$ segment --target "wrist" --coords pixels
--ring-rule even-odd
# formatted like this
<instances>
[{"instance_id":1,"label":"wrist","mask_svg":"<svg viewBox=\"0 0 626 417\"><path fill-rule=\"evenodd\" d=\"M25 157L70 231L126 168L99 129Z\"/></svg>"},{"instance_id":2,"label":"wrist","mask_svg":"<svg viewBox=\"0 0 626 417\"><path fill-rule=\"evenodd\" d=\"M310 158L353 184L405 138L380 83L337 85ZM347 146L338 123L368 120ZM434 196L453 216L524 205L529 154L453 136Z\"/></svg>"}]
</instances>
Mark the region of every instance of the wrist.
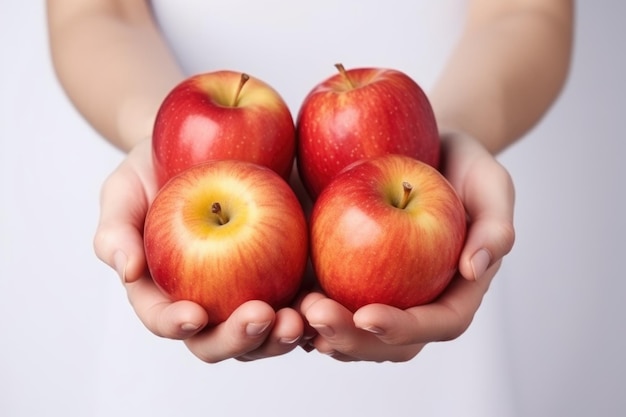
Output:
<instances>
[{"instance_id":1,"label":"wrist","mask_svg":"<svg viewBox=\"0 0 626 417\"><path fill-rule=\"evenodd\" d=\"M129 99L121 105L118 115L118 134L116 140L112 140L113 144L127 153L139 143L147 139L151 139L156 115L158 108L154 101L144 98Z\"/></svg>"}]
</instances>

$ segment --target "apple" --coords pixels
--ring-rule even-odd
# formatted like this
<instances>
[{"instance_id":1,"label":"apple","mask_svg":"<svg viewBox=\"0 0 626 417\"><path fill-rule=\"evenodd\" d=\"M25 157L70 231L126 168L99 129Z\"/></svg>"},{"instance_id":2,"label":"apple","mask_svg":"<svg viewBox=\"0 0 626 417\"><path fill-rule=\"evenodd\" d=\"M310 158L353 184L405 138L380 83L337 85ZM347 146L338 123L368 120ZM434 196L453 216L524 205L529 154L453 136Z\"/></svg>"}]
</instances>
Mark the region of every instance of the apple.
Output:
<instances>
[{"instance_id":1,"label":"apple","mask_svg":"<svg viewBox=\"0 0 626 417\"><path fill-rule=\"evenodd\" d=\"M193 165L215 159L234 159L257 163L269 167L287 180L292 169L295 155L295 128L293 118L284 100L272 87L260 80L244 73L225 70L199 74L189 77L173 88L163 101L157 113L153 133L153 158L158 182L161 187L170 178Z\"/></svg>"},{"instance_id":2,"label":"apple","mask_svg":"<svg viewBox=\"0 0 626 417\"><path fill-rule=\"evenodd\" d=\"M298 200L289 186L278 174L266 167L239 160L215 160L191 167L171 179L159 190L147 213L144 229L145 256L149 271L158 287L173 300L191 300L203 306L209 314L209 326L223 321L241 304L249 300L262 300L278 309L290 302L300 287L308 257L308 232L305 218Z\"/></svg>"},{"instance_id":3,"label":"apple","mask_svg":"<svg viewBox=\"0 0 626 417\"><path fill-rule=\"evenodd\" d=\"M310 253L313 267L321 287L327 295L354 312L362 306L373 303L382 303L403 309L431 302L446 288L456 271L461 251L464 245L467 227L464 206L452 186L436 169L425 163L403 155L389 154L356 162L338 174L320 194L313 207L310 222Z\"/></svg>"},{"instance_id":4,"label":"apple","mask_svg":"<svg viewBox=\"0 0 626 417\"><path fill-rule=\"evenodd\" d=\"M336 64L339 72L314 87L305 98L299 111L296 123L298 169L303 182L313 200L336 174L348 165L361 159L392 153L411 156L437 168L439 161L440 143L436 121L430 102L420 86L406 74L397 70L380 68L359 68L347 70L340 64Z\"/></svg>"}]
</instances>

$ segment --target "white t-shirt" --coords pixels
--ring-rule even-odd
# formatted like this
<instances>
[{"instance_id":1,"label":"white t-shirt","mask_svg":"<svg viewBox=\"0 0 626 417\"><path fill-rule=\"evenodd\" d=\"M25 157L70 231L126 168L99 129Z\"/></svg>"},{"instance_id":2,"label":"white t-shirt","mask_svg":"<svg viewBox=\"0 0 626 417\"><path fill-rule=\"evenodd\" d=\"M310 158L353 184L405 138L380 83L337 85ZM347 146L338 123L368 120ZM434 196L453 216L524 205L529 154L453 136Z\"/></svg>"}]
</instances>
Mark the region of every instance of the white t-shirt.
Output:
<instances>
[{"instance_id":1,"label":"white t-shirt","mask_svg":"<svg viewBox=\"0 0 626 417\"><path fill-rule=\"evenodd\" d=\"M302 101L312 87L335 72L334 64L341 61L347 68L369 66L396 68L409 74L427 91L432 87L460 33L467 2L459 0L421 1L413 0L367 0L299 2L275 0L257 1L236 0L215 2L198 0L156 1L153 5L156 16L180 63L189 74L225 69L244 71L269 83L284 97L295 117ZM282 357L242 365L235 362L227 362L211 369L198 362L196 367L204 369L206 397L213 415L262 415L276 407L280 415L288 415L284 407L291 407L292 415L350 415L504 417L513 416L503 348L500 339L497 306L487 297L471 328L457 341L430 345L411 362L399 364L382 364L368 363L344 364L315 353L306 354L299 349ZM190 380L180 373L178 388L182 391L189 389ZM241 390L224 388L224 379L241 382Z\"/></svg>"},{"instance_id":2,"label":"white t-shirt","mask_svg":"<svg viewBox=\"0 0 626 417\"><path fill-rule=\"evenodd\" d=\"M189 74L222 69L244 71L267 82L281 93L295 114L305 95L313 86L335 72L334 63L342 62L346 68L367 66L390 67L409 73L425 90L431 86L442 67L461 30L466 2L462 0L421 1L391 0L384 2L372 0L347 1L327 0L305 3L278 0L254 1L239 0L215 2L198 0L162 1L156 0L153 4L156 15L180 62Z\"/></svg>"}]
</instances>

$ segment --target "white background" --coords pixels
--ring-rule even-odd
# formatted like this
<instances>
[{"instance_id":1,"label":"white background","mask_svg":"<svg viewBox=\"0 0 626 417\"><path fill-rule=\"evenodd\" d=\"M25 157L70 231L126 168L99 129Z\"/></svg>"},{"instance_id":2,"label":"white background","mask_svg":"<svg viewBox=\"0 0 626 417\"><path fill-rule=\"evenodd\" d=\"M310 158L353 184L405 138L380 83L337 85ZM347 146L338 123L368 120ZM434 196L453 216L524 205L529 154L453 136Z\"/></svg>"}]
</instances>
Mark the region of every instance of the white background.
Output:
<instances>
[{"instance_id":1,"label":"white background","mask_svg":"<svg viewBox=\"0 0 626 417\"><path fill-rule=\"evenodd\" d=\"M542 416L619 416L626 411L625 305L626 287L623 265L626 254L626 186L621 168L626 149L622 126L626 104L626 58L624 51L626 3L579 1L574 65L566 90L541 124L500 158L516 179L518 198L516 217L518 240L469 332L455 342L430 346L408 364L342 364L318 354L298 351L284 357L246 364L231 361L209 366L198 361L178 342L160 339L147 332L135 317L114 274L93 256L91 241L97 219L99 184L121 159L121 155L100 139L75 112L56 83L47 52L43 2L0 0L0 416L74 416L179 415L195 413L214 415L309 415ZM485 315L500 317L498 338L482 341ZM492 359L489 366L458 359L457 350ZM450 391L450 397L431 395L429 390ZM501 390L483 389L483 381L498 386Z\"/></svg>"}]
</instances>

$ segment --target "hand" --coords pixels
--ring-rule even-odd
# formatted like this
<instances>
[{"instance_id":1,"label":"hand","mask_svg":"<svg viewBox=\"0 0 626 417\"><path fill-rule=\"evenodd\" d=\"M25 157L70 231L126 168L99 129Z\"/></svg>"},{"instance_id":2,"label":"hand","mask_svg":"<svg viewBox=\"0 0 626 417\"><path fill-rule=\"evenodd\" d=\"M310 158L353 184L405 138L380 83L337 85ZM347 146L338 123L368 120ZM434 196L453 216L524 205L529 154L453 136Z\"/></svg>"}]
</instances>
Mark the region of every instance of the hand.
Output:
<instances>
[{"instance_id":1,"label":"hand","mask_svg":"<svg viewBox=\"0 0 626 417\"><path fill-rule=\"evenodd\" d=\"M208 319L206 311L198 304L188 301L173 302L159 290L147 271L142 235L144 220L149 206L158 191L152 163L150 140L146 140L137 145L104 183L101 195L101 214L94 241L95 250L98 257L117 271L127 292L129 300L139 318L150 331L161 337L183 340L192 353L204 361L212 363L231 358L250 360L283 354L295 348L303 333L304 325L300 314L291 308L274 311L270 305L260 301L251 301L242 305L223 323L211 328L205 328Z\"/></svg>"},{"instance_id":2,"label":"hand","mask_svg":"<svg viewBox=\"0 0 626 417\"><path fill-rule=\"evenodd\" d=\"M511 250L514 240L513 216L514 188L509 174L478 141L460 133L453 132L441 135L444 153L442 170L459 194L468 213L469 227L467 239L459 261L459 272L444 293L433 303L404 310L380 304L374 304L363 307L353 314L342 306L319 292L310 293L302 299L299 309L310 325L319 334L310 342L317 350L343 361L361 360L376 361L406 361L416 356L427 343L454 339L463 334L470 324L500 265L502 257Z\"/></svg>"}]
</instances>

